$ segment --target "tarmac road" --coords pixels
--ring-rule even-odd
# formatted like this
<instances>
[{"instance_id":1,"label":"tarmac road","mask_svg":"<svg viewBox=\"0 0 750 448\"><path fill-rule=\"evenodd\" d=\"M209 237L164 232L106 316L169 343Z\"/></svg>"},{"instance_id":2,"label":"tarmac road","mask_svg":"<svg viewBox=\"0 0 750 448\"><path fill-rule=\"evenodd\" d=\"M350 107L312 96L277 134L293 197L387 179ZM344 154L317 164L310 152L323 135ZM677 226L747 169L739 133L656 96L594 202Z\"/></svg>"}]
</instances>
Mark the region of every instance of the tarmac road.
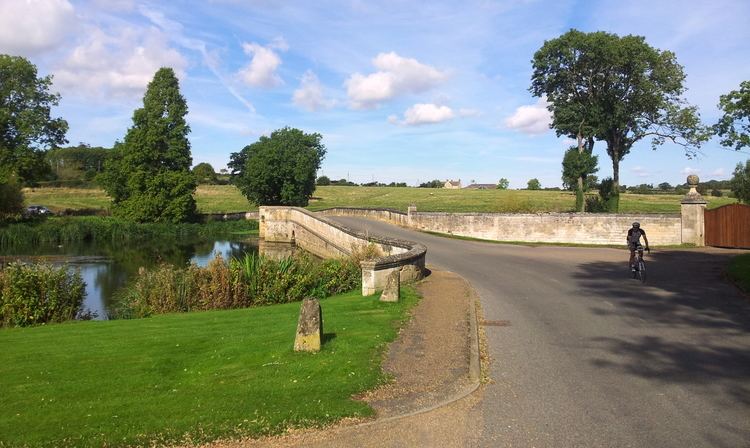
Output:
<instances>
[{"instance_id":1,"label":"tarmac road","mask_svg":"<svg viewBox=\"0 0 750 448\"><path fill-rule=\"evenodd\" d=\"M750 447L750 300L720 278L724 267L734 251L716 249L655 251L646 257L648 276L646 285L630 278L627 268L628 251L604 248L532 247L457 240L438 237L364 219L338 217L333 219L349 227L420 242L428 246L427 264L458 273L474 286L481 298L491 359L489 375L493 381L484 388L480 405L481 433L472 445L534 447Z\"/></svg>"}]
</instances>

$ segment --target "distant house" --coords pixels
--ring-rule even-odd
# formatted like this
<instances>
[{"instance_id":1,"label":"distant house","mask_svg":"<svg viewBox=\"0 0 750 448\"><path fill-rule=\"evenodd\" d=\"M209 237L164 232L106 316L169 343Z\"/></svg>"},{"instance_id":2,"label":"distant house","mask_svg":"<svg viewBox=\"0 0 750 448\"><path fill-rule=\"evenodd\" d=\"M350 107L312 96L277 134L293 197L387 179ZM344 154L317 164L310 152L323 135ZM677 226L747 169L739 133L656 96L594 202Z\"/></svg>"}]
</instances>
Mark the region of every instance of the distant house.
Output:
<instances>
[{"instance_id":1,"label":"distant house","mask_svg":"<svg viewBox=\"0 0 750 448\"><path fill-rule=\"evenodd\" d=\"M498 185L494 184L478 184L474 183L476 184L471 184L465 187L465 189L483 190L488 189L496 189Z\"/></svg>"},{"instance_id":2,"label":"distant house","mask_svg":"<svg viewBox=\"0 0 750 448\"><path fill-rule=\"evenodd\" d=\"M444 184L443 188L450 189L461 189L461 181L460 179L456 181L448 180Z\"/></svg>"}]
</instances>

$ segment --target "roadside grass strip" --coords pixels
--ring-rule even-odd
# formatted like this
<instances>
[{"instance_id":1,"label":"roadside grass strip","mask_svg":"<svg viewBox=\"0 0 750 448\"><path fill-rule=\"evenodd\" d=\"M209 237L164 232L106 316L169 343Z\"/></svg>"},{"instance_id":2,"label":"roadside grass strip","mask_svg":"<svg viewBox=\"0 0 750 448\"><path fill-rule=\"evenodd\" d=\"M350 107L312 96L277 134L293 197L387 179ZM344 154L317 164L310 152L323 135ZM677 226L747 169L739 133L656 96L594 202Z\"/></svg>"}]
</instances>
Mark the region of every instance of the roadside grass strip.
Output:
<instances>
[{"instance_id":1,"label":"roadside grass strip","mask_svg":"<svg viewBox=\"0 0 750 448\"><path fill-rule=\"evenodd\" d=\"M730 277L740 289L746 293L750 294L750 254L744 254L735 257L731 260L728 269L728 273Z\"/></svg>"},{"instance_id":2,"label":"roadside grass strip","mask_svg":"<svg viewBox=\"0 0 750 448\"><path fill-rule=\"evenodd\" d=\"M401 303L380 303L377 295L365 298L355 292L323 299L324 345L318 354L294 353L293 346L300 303L295 303L247 309L162 315L146 319L76 322L44 326L0 330L0 446L143 446L177 443L198 443L217 439L274 434L289 428L321 426L348 417L369 417L374 411L366 404L350 397L375 387L387 380L380 367L385 346L392 341L418 299L414 288L403 287Z\"/></svg>"}]
</instances>

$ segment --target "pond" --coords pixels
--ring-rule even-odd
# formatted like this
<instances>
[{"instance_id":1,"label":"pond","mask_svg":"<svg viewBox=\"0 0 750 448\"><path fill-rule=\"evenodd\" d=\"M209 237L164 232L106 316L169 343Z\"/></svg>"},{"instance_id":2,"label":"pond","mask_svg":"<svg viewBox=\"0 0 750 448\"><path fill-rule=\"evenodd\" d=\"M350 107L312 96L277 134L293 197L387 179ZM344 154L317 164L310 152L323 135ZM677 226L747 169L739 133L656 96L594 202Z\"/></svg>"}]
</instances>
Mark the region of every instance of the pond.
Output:
<instances>
[{"instance_id":1,"label":"pond","mask_svg":"<svg viewBox=\"0 0 750 448\"><path fill-rule=\"evenodd\" d=\"M275 245L269 248L257 238L246 238L241 241L218 240L196 243L169 244L161 246L156 242L130 247L120 247L83 242L64 246L40 245L32 247L18 247L1 254L4 261L15 259L33 262L44 261L52 263L68 263L71 267L79 269L86 286L86 295L82 309L94 313L96 319L107 319L109 309L113 305L115 292L137 273L140 267L150 268L164 262L183 267L191 262L203 267L219 253L226 260L233 257L242 258L245 254L259 252L259 245L272 256L287 256L293 251L290 245Z\"/></svg>"}]
</instances>

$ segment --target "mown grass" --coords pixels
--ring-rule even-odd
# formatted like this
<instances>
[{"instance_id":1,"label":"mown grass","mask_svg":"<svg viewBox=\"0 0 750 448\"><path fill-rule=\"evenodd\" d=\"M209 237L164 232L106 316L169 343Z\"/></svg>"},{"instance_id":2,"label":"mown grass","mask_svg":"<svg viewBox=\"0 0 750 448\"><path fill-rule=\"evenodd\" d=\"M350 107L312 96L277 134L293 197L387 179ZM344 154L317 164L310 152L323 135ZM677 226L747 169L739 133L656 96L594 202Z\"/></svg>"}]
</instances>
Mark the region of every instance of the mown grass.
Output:
<instances>
[{"instance_id":1,"label":"mown grass","mask_svg":"<svg viewBox=\"0 0 750 448\"><path fill-rule=\"evenodd\" d=\"M734 257L731 261L728 268L728 273L730 277L741 290L747 293L750 293L750 254L744 254Z\"/></svg>"},{"instance_id":2,"label":"mown grass","mask_svg":"<svg viewBox=\"0 0 750 448\"><path fill-rule=\"evenodd\" d=\"M566 212L573 211L575 200L573 192L559 191L496 190L459 190L394 187L365 187L321 186L316 189L308 208L314 210L336 207L390 208L405 211L410 204L416 204L419 211L454 212ZM38 204L47 206L54 210L89 208L107 209L109 200L102 190L54 188L25 190L26 204ZM257 210L257 206L249 203L233 185L200 185L195 193L199 211L203 213L225 213ZM620 213L679 213L682 195L653 195L621 194ZM704 196L708 203L708 209L736 202L733 198Z\"/></svg>"},{"instance_id":3,"label":"mown grass","mask_svg":"<svg viewBox=\"0 0 750 448\"><path fill-rule=\"evenodd\" d=\"M199 442L223 438L278 433L287 428L323 425L348 417L365 417L373 414L367 405L350 397L385 381L380 362L385 344L396 337L398 327L418 298L412 288L403 288L401 303L389 304L379 302L376 296L365 298L354 292L322 300L325 342L319 354L294 353L292 349L299 307L298 303L248 309L164 315L146 319L118 321L89 321L0 331L0 446L115 446Z\"/></svg>"}]
</instances>

